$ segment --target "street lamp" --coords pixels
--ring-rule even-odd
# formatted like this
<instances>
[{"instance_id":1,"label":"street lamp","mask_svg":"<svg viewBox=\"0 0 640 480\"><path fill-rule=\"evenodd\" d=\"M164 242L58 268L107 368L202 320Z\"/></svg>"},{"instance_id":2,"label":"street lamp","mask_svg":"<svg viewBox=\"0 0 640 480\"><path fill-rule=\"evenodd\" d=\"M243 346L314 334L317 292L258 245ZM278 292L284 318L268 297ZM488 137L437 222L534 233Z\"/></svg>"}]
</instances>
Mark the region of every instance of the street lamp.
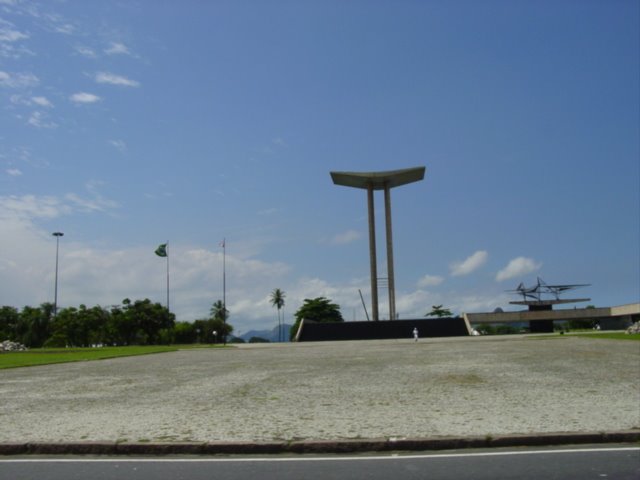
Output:
<instances>
[{"instance_id":1,"label":"street lamp","mask_svg":"<svg viewBox=\"0 0 640 480\"><path fill-rule=\"evenodd\" d=\"M213 333L215 341L214 343L218 344L218 334L216 330L215 330L211 333Z\"/></svg>"},{"instance_id":2,"label":"street lamp","mask_svg":"<svg viewBox=\"0 0 640 480\"><path fill-rule=\"evenodd\" d=\"M58 262L59 244L59 240L64 234L61 232L55 232L51 234L56 237L56 253L55 276L54 300L54 317L58 316L57 315L57 303L58 281Z\"/></svg>"}]
</instances>

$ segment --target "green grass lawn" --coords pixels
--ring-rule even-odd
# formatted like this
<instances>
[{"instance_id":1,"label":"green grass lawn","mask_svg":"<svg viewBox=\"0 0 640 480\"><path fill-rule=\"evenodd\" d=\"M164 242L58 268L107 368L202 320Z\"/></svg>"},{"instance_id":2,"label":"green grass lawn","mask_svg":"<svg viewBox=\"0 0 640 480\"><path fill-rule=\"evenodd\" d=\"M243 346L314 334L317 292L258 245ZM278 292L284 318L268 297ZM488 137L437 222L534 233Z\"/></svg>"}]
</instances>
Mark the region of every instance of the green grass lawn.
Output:
<instances>
[{"instance_id":1,"label":"green grass lawn","mask_svg":"<svg viewBox=\"0 0 640 480\"><path fill-rule=\"evenodd\" d=\"M640 334L627 334L623 332L599 332L595 333L577 333L572 335L581 337L586 338L607 339L620 340L631 340L640 341Z\"/></svg>"},{"instance_id":2,"label":"green grass lawn","mask_svg":"<svg viewBox=\"0 0 640 480\"><path fill-rule=\"evenodd\" d=\"M0 353L0 369L21 367L70 362L97 360L111 358L177 351L179 346L124 346L122 347L80 348L33 349L23 352L8 352Z\"/></svg>"},{"instance_id":3,"label":"green grass lawn","mask_svg":"<svg viewBox=\"0 0 640 480\"><path fill-rule=\"evenodd\" d=\"M564 334L556 333L544 335L536 335L527 338L534 340L557 339L561 339L575 337L579 337L593 339L627 340L634 341L640 341L640 334L627 334L623 332L603 332L586 331L582 332L571 332Z\"/></svg>"}]
</instances>

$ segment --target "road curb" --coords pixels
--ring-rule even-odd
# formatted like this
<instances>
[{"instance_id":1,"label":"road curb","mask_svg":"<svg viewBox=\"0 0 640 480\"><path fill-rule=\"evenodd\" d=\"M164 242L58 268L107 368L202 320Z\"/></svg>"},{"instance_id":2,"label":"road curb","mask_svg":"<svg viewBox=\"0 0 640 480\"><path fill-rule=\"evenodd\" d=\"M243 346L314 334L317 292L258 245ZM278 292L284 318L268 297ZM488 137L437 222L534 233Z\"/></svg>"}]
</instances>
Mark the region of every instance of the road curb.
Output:
<instances>
[{"instance_id":1,"label":"road curb","mask_svg":"<svg viewBox=\"0 0 640 480\"><path fill-rule=\"evenodd\" d=\"M0 456L25 455L219 455L314 454L340 454L397 451L426 451L480 448L519 447L619 443L640 442L640 429L624 431L530 434L475 437L396 438L331 440L316 440L257 442L169 442L165 443L91 442L10 442L0 443Z\"/></svg>"}]
</instances>

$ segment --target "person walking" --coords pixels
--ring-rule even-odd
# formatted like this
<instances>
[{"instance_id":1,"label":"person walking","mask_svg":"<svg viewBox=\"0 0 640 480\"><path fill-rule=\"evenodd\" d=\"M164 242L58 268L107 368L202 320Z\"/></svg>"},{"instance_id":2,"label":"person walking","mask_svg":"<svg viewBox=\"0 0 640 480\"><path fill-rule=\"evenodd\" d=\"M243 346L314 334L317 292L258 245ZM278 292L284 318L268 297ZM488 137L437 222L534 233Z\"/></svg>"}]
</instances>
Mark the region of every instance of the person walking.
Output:
<instances>
[{"instance_id":1,"label":"person walking","mask_svg":"<svg viewBox=\"0 0 640 480\"><path fill-rule=\"evenodd\" d=\"M416 343L418 341L419 333L417 328L414 328L413 331L413 336Z\"/></svg>"}]
</instances>

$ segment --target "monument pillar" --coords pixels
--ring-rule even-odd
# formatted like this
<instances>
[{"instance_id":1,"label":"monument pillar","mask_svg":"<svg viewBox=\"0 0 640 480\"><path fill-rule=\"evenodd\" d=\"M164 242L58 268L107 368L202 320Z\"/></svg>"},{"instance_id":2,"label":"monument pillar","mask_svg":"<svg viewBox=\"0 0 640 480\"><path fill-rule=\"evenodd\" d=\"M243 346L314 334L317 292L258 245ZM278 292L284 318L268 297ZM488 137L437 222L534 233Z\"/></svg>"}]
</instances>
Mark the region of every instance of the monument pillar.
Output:
<instances>
[{"instance_id":1,"label":"monument pillar","mask_svg":"<svg viewBox=\"0 0 640 480\"><path fill-rule=\"evenodd\" d=\"M382 172L331 172L334 184L358 188L367 189L367 195L369 230L370 261L372 316L374 321L379 320L378 287L375 227L374 190L384 190L385 202L386 243L388 280L389 314L390 321L397 319L395 300L395 283L391 211L391 188L422 180L425 173L425 166L401 170Z\"/></svg>"},{"instance_id":2,"label":"monument pillar","mask_svg":"<svg viewBox=\"0 0 640 480\"><path fill-rule=\"evenodd\" d=\"M388 281L388 290L389 312L390 320L396 320L395 291L394 268L393 250L392 229L390 188L387 181L384 188L385 208L386 238L387 261Z\"/></svg>"},{"instance_id":3,"label":"monument pillar","mask_svg":"<svg viewBox=\"0 0 640 480\"><path fill-rule=\"evenodd\" d=\"M372 305L372 315L373 321L379 321L378 292L377 259L376 248L375 225L374 192L373 185L370 183L367 187L368 211L369 236L370 258L370 274Z\"/></svg>"}]
</instances>

